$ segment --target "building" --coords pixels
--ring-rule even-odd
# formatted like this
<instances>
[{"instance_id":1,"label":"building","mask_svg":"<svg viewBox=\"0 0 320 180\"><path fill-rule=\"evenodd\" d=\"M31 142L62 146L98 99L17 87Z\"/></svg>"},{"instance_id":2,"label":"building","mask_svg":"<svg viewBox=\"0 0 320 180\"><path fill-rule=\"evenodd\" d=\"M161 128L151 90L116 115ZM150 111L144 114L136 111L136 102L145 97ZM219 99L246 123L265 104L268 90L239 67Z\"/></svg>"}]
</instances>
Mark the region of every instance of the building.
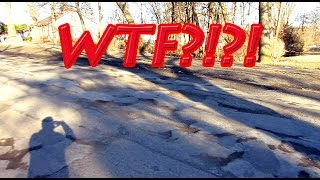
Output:
<instances>
[{"instance_id":1,"label":"building","mask_svg":"<svg viewBox=\"0 0 320 180\"><path fill-rule=\"evenodd\" d=\"M56 13L56 26L57 36L59 36L58 29L59 26L66 23L69 23L71 30L71 35L73 39L73 41L75 41L82 35L83 31L81 24L81 22L79 16L76 11L70 10L69 11L62 13ZM51 16L39 21L36 26L32 27L31 35L33 40L37 41L46 42L52 42L53 37L52 31L52 27ZM90 31L92 37L95 42L98 42L98 24L94 21L92 16L91 15L83 14L83 19L85 24L86 30Z\"/></svg>"}]
</instances>

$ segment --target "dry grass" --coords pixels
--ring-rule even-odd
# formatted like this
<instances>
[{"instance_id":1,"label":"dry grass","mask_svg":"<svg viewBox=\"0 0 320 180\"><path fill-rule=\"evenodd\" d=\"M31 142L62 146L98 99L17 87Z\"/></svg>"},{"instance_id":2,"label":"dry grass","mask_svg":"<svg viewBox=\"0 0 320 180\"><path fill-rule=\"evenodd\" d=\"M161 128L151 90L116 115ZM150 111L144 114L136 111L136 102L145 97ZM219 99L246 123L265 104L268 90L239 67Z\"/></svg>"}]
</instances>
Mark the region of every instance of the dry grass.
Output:
<instances>
[{"instance_id":1,"label":"dry grass","mask_svg":"<svg viewBox=\"0 0 320 180\"><path fill-rule=\"evenodd\" d=\"M306 69L315 69L320 70L320 55L299 55L301 56L283 57L282 57L269 63L263 63L266 64L275 65L292 67Z\"/></svg>"}]
</instances>

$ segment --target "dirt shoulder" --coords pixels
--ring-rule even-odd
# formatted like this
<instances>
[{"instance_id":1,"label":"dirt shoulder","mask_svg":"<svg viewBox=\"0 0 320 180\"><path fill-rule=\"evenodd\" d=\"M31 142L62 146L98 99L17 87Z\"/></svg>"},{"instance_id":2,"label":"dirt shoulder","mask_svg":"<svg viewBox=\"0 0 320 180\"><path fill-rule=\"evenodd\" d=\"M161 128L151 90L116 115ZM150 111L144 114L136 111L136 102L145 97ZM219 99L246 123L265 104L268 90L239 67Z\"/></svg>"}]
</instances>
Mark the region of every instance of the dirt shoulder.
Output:
<instances>
[{"instance_id":1,"label":"dirt shoulder","mask_svg":"<svg viewBox=\"0 0 320 180\"><path fill-rule=\"evenodd\" d=\"M268 64L264 63L257 63L254 68L247 68L243 67L242 63L235 62L232 68L223 68L219 66L220 62L217 59L215 66L211 68L204 68L201 64L201 59L194 59L190 68L179 68L179 59L174 57L166 57L165 67L160 69L151 68L152 55L138 55L137 62L137 68L141 67L155 70L161 73L169 73L175 71L179 73L193 73L204 78L217 79L232 82L229 87L238 88L242 85L270 90L277 90L288 91L288 89L295 91L299 90L305 93L308 91L318 94L320 89L320 63L317 62L320 55L307 55L299 57L295 57L283 58L276 62L275 61ZM50 57L62 62L61 51L60 46L57 46L49 44L43 44L25 43L24 46L14 45L0 45L0 54L7 55L20 55L22 54L29 57L32 56ZM108 51L105 55L102 61L107 61L102 64L107 64L110 62L117 62L121 65L124 53L119 51L117 52L112 52Z\"/></svg>"}]
</instances>

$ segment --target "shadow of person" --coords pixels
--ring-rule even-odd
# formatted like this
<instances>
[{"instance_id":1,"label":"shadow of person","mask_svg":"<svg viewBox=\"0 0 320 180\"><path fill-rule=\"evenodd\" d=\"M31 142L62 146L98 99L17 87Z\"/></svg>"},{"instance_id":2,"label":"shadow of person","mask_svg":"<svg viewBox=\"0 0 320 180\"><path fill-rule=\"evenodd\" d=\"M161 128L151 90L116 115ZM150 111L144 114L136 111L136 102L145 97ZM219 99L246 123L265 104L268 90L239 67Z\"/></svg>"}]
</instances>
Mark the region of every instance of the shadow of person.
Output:
<instances>
[{"instance_id":1,"label":"shadow of person","mask_svg":"<svg viewBox=\"0 0 320 180\"><path fill-rule=\"evenodd\" d=\"M47 177L68 177L69 175L68 165L66 164L65 157L65 149L75 141L75 137L71 129L65 122L61 121L54 121L52 117L47 117L42 120L42 129L38 132L32 135L29 142L30 154L30 163L28 173L28 178ZM65 135L54 131L55 127L56 128L60 126L64 129ZM31 148L33 147L39 147L37 148Z\"/></svg>"}]
</instances>

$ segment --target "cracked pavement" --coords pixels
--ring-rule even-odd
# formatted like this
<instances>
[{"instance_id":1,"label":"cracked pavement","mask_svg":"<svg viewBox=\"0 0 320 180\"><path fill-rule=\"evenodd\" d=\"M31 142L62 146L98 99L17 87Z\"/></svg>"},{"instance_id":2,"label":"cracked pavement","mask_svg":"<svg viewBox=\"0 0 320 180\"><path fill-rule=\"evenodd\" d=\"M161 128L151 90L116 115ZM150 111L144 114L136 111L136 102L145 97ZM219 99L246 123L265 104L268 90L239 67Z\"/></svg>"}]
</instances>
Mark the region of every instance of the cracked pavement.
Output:
<instances>
[{"instance_id":1,"label":"cracked pavement","mask_svg":"<svg viewBox=\"0 0 320 180\"><path fill-rule=\"evenodd\" d=\"M166 58L165 68L150 68L151 56L138 56L136 68L127 69L122 66L122 54L106 55L96 68L89 67L85 57L80 58L70 70L64 68L61 56L55 48L9 46L0 48L0 177L320 177L320 101L320 70L295 69L286 69L282 67L259 64L254 68L248 69L237 63L230 69L221 68L217 62L214 68L203 68L200 60L194 60L192 67L186 69L178 67L178 58ZM47 117L66 124L50 128L43 124Z\"/></svg>"}]
</instances>

